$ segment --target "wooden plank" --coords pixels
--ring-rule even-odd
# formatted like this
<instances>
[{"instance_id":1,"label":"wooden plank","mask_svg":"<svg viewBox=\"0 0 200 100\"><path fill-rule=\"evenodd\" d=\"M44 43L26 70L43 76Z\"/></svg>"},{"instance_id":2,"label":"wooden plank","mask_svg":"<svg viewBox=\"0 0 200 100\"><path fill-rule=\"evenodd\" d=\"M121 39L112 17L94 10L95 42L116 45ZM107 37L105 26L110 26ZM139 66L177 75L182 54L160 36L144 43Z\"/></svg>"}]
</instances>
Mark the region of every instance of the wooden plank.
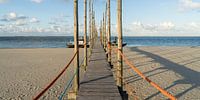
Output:
<instances>
[{"instance_id":1,"label":"wooden plank","mask_svg":"<svg viewBox=\"0 0 200 100\"><path fill-rule=\"evenodd\" d=\"M115 83L114 78L112 73L104 51L99 41L97 41L94 46L92 55L88 64L88 68L83 79L80 84L80 89L78 93L78 100L122 100L117 86Z\"/></svg>"}]
</instances>

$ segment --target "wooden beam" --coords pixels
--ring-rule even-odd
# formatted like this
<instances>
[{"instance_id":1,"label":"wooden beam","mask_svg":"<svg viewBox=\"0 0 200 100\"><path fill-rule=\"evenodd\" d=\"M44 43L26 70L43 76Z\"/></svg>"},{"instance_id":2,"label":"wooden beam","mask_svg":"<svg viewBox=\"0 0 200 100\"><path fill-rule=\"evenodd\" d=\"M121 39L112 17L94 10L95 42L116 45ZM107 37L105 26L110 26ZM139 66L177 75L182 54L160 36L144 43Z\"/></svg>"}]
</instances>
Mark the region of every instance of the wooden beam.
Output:
<instances>
[{"instance_id":1,"label":"wooden beam","mask_svg":"<svg viewBox=\"0 0 200 100\"><path fill-rule=\"evenodd\" d=\"M107 48L107 30L106 26L107 22L107 1L106 3L105 16L104 14L105 19L104 22L105 20L104 24L104 28L105 36L104 45L104 49L107 50L106 46Z\"/></svg>"},{"instance_id":2,"label":"wooden beam","mask_svg":"<svg viewBox=\"0 0 200 100\"><path fill-rule=\"evenodd\" d=\"M109 48L107 48L108 52L108 61L111 65L111 18L110 15L111 17L110 12L110 0L107 0L107 5L108 3L107 8L107 13L108 19L108 23L107 28L108 26L107 30L108 28L107 37L108 43L110 46L106 46Z\"/></svg>"},{"instance_id":3,"label":"wooden beam","mask_svg":"<svg viewBox=\"0 0 200 100\"><path fill-rule=\"evenodd\" d=\"M102 45L102 19L100 22L100 41Z\"/></svg>"},{"instance_id":4,"label":"wooden beam","mask_svg":"<svg viewBox=\"0 0 200 100\"><path fill-rule=\"evenodd\" d=\"M80 81L79 72L79 50L78 45L79 45L78 41L79 31L78 14L78 0L74 0L74 53L77 53L74 59L74 72L75 76L73 82L74 80L73 84L72 91L71 90L68 94L68 99L74 99L76 100L78 91L79 89L79 79Z\"/></svg>"},{"instance_id":5,"label":"wooden beam","mask_svg":"<svg viewBox=\"0 0 200 100\"><path fill-rule=\"evenodd\" d=\"M102 34L103 39L102 42L104 48L105 35L105 28L104 21L105 23L104 15L104 11L103 13L103 17L102 28L102 32L103 36Z\"/></svg>"},{"instance_id":6,"label":"wooden beam","mask_svg":"<svg viewBox=\"0 0 200 100\"><path fill-rule=\"evenodd\" d=\"M84 0L84 69L86 70L88 60L87 55L87 0Z\"/></svg>"},{"instance_id":7,"label":"wooden beam","mask_svg":"<svg viewBox=\"0 0 200 100\"><path fill-rule=\"evenodd\" d=\"M74 71L76 72L77 69L77 71L74 82L74 89L77 93L78 92L79 84L79 50L78 45L79 45L78 41L79 33L79 27L78 23L79 25L78 20L78 0L74 0L74 52L75 54L78 50L78 52L75 58L74 65L74 69L75 67Z\"/></svg>"},{"instance_id":8,"label":"wooden beam","mask_svg":"<svg viewBox=\"0 0 200 100\"><path fill-rule=\"evenodd\" d=\"M91 22L91 4L92 0L89 0L89 55L91 55L92 49L91 51L92 47L91 49L92 43L91 44L92 40L91 41L92 37L91 39L92 34L91 36L92 32L92 28L90 27L92 27Z\"/></svg>"},{"instance_id":9,"label":"wooden beam","mask_svg":"<svg viewBox=\"0 0 200 100\"><path fill-rule=\"evenodd\" d=\"M117 77L118 77L117 81L117 85L123 89L123 79L122 81L123 77L123 66L122 55L121 57L120 52L123 52L122 41L123 43L122 32L122 0L117 0L117 25L118 39L118 51L119 49L118 54L118 67L117 72L118 70Z\"/></svg>"}]
</instances>

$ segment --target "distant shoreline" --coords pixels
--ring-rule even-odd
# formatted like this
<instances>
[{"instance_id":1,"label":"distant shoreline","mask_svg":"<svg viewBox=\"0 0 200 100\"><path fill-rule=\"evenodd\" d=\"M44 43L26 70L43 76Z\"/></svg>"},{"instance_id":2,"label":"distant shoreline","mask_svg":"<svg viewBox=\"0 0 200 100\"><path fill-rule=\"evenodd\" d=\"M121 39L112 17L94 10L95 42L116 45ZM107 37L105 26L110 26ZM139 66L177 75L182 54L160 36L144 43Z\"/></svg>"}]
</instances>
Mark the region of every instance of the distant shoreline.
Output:
<instances>
[{"instance_id":1,"label":"distant shoreline","mask_svg":"<svg viewBox=\"0 0 200 100\"><path fill-rule=\"evenodd\" d=\"M194 48L198 47L196 48L200 47L200 46L127 46L123 48L127 48L140 47L148 47L146 48L150 47L148 48L155 47L187 47ZM74 49L72 48L66 48L68 47L64 48L58 48L54 47L56 48L0 48L1 49L31 49L29 50L34 49ZM78 49L82 49L84 48L80 48Z\"/></svg>"},{"instance_id":2,"label":"distant shoreline","mask_svg":"<svg viewBox=\"0 0 200 100\"><path fill-rule=\"evenodd\" d=\"M72 42L74 38L72 37L74 36L16 36L14 37L0 37L0 48L64 48L68 47L65 45L69 42ZM200 46L200 37L136 37L124 36L122 41L127 43L127 47L144 46ZM111 37L111 41L114 41L114 37L115 36Z\"/></svg>"},{"instance_id":3,"label":"distant shoreline","mask_svg":"<svg viewBox=\"0 0 200 100\"><path fill-rule=\"evenodd\" d=\"M125 37L173 37L171 38L176 37L180 38L179 37L181 38L182 37L187 37L185 38L190 37L188 38L193 37L195 38L195 37L199 38L200 36L122 36ZM73 36L0 36L0 38L3 37L75 37ZM110 36L113 37L118 37L116 36ZM79 36L84 36L82 35L81 35Z\"/></svg>"}]
</instances>

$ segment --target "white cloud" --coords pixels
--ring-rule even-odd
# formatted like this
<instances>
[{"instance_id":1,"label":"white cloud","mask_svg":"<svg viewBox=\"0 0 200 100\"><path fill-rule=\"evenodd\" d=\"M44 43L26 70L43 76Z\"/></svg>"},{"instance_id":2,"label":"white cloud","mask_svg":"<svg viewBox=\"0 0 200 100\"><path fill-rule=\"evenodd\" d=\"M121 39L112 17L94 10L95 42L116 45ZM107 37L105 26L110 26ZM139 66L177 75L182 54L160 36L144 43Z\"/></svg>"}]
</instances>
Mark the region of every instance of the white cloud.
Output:
<instances>
[{"instance_id":1,"label":"white cloud","mask_svg":"<svg viewBox=\"0 0 200 100\"><path fill-rule=\"evenodd\" d=\"M159 26L161 30L173 30L175 28L175 24L171 22L164 22L159 24L161 25Z\"/></svg>"},{"instance_id":2,"label":"white cloud","mask_svg":"<svg viewBox=\"0 0 200 100\"><path fill-rule=\"evenodd\" d=\"M3 33L16 33L12 35L18 34L31 33L54 33L56 34L61 33L65 33L70 34L68 33L73 33L73 27L68 25L66 25L66 20L65 22L61 21L57 22L59 21L50 20L49 25L47 24L49 23L40 23L40 20L38 18L34 17L29 17L15 13L16 12L10 12L10 13L3 15L5 16L0 17L0 34ZM33 24L35 23L39 23L37 25ZM53 23L50 22L54 21L53 22ZM1 23L2 22L4 23ZM56 24L57 23L59 24Z\"/></svg>"},{"instance_id":3,"label":"white cloud","mask_svg":"<svg viewBox=\"0 0 200 100\"><path fill-rule=\"evenodd\" d=\"M180 4L180 10L182 11L193 10L200 9L200 2L195 2L192 0L179 0Z\"/></svg>"},{"instance_id":4,"label":"white cloud","mask_svg":"<svg viewBox=\"0 0 200 100\"><path fill-rule=\"evenodd\" d=\"M14 25L19 26L27 25L28 24L26 20L17 20L14 24Z\"/></svg>"},{"instance_id":5,"label":"white cloud","mask_svg":"<svg viewBox=\"0 0 200 100\"><path fill-rule=\"evenodd\" d=\"M11 12L5 15L4 16L1 20L4 21L12 21L17 19L17 14L15 12Z\"/></svg>"},{"instance_id":6,"label":"white cloud","mask_svg":"<svg viewBox=\"0 0 200 100\"><path fill-rule=\"evenodd\" d=\"M128 25L124 25L124 30L123 28L124 35L133 36L200 36L200 22L194 22L182 24L179 25L174 23L170 21L167 21L156 24L148 23L143 23L139 21L136 21L131 24Z\"/></svg>"},{"instance_id":7,"label":"white cloud","mask_svg":"<svg viewBox=\"0 0 200 100\"><path fill-rule=\"evenodd\" d=\"M190 24L189 22L189 27L194 28L200 28L200 23L192 22Z\"/></svg>"},{"instance_id":8,"label":"white cloud","mask_svg":"<svg viewBox=\"0 0 200 100\"><path fill-rule=\"evenodd\" d=\"M40 21L36 18L35 17L30 19L30 23L39 23Z\"/></svg>"},{"instance_id":9,"label":"white cloud","mask_svg":"<svg viewBox=\"0 0 200 100\"><path fill-rule=\"evenodd\" d=\"M170 22L165 21L167 22L163 22L159 24L151 24L147 23L149 24L144 24L139 21L135 21L137 22L133 22L130 26L133 28L131 29L142 31L140 30L145 31L149 31L153 32L164 31L173 30L175 26L175 24L169 21ZM130 28L129 30L131 30Z\"/></svg>"},{"instance_id":10,"label":"white cloud","mask_svg":"<svg viewBox=\"0 0 200 100\"><path fill-rule=\"evenodd\" d=\"M8 17L11 19L13 19L17 17L17 14L14 12L12 12L8 14Z\"/></svg>"},{"instance_id":11,"label":"white cloud","mask_svg":"<svg viewBox=\"0 0 200 100\"><path fill-rule=\"evenodd\" d=\"M35 3L39 3L43 2L43 0L30 0Z\"/></svg>"},{"instance_id":12,"label":"white cloud","mask_svg":"<svg viewBox=\"0 0 200 100\"><path fill-rule=\"evenodd\" d=\"M14 12L11 12L3 16L0 20L1 21L10 22L11 21L24 20L28 18L27 16L22 15L18 15L18 14Z\"/></svg>"},{"instance_id":13,"label":"white cloud","mask_svg":"<svg viewBox=\"0 0 200 100\"><path fill-rule=\"evenodd\" d=\"M29 18L28 16L20 15L14 12L11 12L3 16L0 20L0 21L7 22L5 23L10 24L16 26L21 26L28 25L32 23L39 23L40 22L37 18L33 17L34 18Z\"/></svg>"}]
</instances>

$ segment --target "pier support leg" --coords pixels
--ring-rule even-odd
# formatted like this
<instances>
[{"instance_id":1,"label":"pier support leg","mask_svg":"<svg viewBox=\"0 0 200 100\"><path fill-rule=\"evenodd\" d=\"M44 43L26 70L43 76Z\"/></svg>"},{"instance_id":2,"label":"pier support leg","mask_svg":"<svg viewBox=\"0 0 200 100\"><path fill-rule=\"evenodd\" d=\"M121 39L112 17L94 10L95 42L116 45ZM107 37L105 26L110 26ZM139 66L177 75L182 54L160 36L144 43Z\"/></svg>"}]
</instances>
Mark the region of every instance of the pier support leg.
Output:
<instances>
[{"instance_id":1,"label":"pier support leg","mask_svg":"<svg viewBox=\"0 0 200 100\"><path fill-rule=\"evenodd\" d=\"M78 91L79 87L79 51L78 44L79 46L78 42L78 38L79 34L77 33L79 32L78 28L79 30L78 25L78 0L74 0L74 53L77 53L74 60L74 72L75 76L73 82L74 80L72 90L72 94L70 95L76 95ZM70 96L73 97L75 96Z\"/></svg>"},{"instance_id":2,"label":"pier support leg","mask_svg":"<svg viewBox=\"0 0 200 100\"><path fill-rule=\"evenodd\" d=\"M77 98L77 93L72 90L68 92L67 96L67 100L76 100Z\"/></svg>"},{"instance_id":3,"label":"pier support leg","mask_svg":"<svg viewBox=\"0 0 200 100\"><path fill-rule=\"evenodd\" d=\"M108 3L107 8L108 12L107 10L108 14L107 13L108 17L108 40L107 38L108 42L108 47L107 45L108 49L107 47L108 53L108 61L110 65L111 63L111 23L110 10L110 0L107 0L107 5Z\"/></svg>"},{"instance_id":4,"label":"pier support leg","mask_svg":"<svg viewBox=\"0 0 200 100\"><path fill-rule=\"evenodd\" d=\"M84 68L86 72L86 69L88 60L87 55L87 0L84 0Z\"/></svg>"},{"instance_id":5,"label":"pier support leg","mask_svg":"<svg viewBox=\"0 0 200 100\"><path fill-rule=\"evenodd\" d=\"M122 38L123 40L122 35L122 0L117 0L117 25L118 39L118 51L119 49L118 54L118 61L117 76L117 84L122 90L123 88L123 64L122 57L120 53L121 51L123 54L122 41L123 41Z\"/></svg>"}]
</instances>

